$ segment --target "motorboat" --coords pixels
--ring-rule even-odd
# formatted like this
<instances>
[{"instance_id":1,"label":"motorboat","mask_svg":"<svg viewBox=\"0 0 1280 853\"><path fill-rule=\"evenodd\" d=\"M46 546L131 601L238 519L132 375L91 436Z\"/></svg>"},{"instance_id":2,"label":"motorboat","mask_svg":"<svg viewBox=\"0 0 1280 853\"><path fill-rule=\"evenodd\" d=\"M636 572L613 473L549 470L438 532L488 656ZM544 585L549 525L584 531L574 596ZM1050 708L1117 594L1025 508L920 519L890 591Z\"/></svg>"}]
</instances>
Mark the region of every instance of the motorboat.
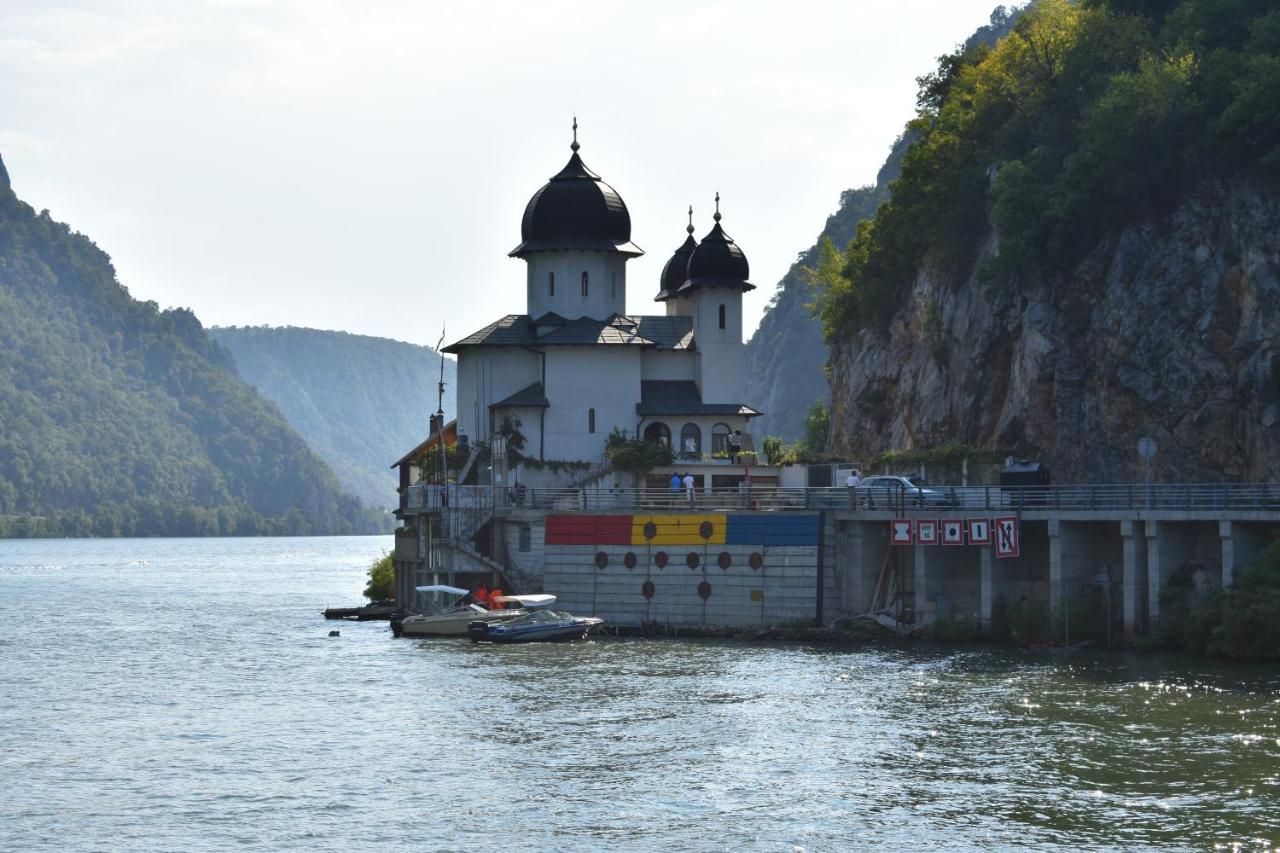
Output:
<instances>
[{"instance_id":1,"label":"motorboat","mask_svg":"<svg viewBox=\"0 0 1280 853\"><path fill-rule=\"evenodd\" d=\"M475 620L469 624L469 634L473 642L511 643L565 641L584 638L605 621L595 617L580 617L561 611L550 609L556 600L555 595L498 596L498 601L515 599L521 606L523 614L513 619L498 622L490 620Z\"/></svg>"},{"instance_id":2,"label":"motorboat","mask_svg":"<svg viewBox=\"0 0 1280 853\"><path fill-rule=\"evenodd\" d=\"M474 622L494 623L517 618L525 613L520 609L488 609L476 603L463 603L463 598L470 594L468 590L446 585L437 584L415 587L418 593L434 595L444 603L431 612L407 616L402 619L392 621L392 631L396 637L462 637L468 635L470 624Z\"/></svg>"}]
</instances>

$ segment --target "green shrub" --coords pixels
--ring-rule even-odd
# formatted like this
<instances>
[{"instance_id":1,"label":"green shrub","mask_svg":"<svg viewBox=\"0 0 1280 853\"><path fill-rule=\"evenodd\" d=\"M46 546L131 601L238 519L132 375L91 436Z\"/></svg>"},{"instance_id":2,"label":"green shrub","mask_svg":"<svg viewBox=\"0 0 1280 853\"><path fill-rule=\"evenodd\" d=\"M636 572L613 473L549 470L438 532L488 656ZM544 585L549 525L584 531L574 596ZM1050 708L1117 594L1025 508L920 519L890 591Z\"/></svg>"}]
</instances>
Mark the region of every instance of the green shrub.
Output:
<instances>
[{"instance_id":1,"label":"green shrub","mask_svg":"<svg viewBox=\"0 0 1280 853\"><path fill-rule=\"evenodd\" d=\"M1044 605L1036 601L1024 597L1008 607L1008 620L1012 639L1016 642L1026 644L1040 643L1048 639L1050 623L1048 610Z\"/></svg>"},{"instance_id":2,"label":"green shrub","mask_svg":"<svg viewBox=\"0 0 1280 853\"><path fill-rule=\"evenodd\" d=\"M979 624L971 617L957 614L953 611L949 611L936 618L932 626L932 635L935 640L948 643L967 643L976 640Z\"/></svg>"},{"instance_id":3,"label":"green shrub","mask_svg":"<svg viewBox=\"0 0 1280 853\"><path fill-rule=\"evenodd\" d=\"M395 598L394 587L394 574L393 557L390 553L386 553L381 557L374 561L369 570L369 580L363 593L365 597L372 601L389 600Z\"/></svg>"},{"instance_id":4,"label":"green shrub","mask_svg":"<svg viewBox=\"0 0 1280 853\"><path fill-rule=\"evenodd\" d=\"M1089 640L1104 644L1108 640L1107 621L1107 605L1102 588L1091 586L1073 595L1068 596L1054 608L1050 638L1054 643L1073 644Z\"/></svg>"}]
</instances>

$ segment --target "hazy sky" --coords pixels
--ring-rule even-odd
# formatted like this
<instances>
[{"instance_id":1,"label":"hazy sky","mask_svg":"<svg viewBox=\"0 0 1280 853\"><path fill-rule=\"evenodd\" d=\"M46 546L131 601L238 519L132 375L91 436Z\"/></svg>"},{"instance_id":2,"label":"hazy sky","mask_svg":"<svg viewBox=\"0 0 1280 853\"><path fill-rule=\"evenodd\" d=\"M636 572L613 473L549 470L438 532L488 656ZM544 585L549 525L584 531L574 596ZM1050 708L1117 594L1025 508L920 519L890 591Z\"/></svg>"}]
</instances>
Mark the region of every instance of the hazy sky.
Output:
<instances>
[{"instance_id":1,"label":"hazy sky","mask_svg":"<svg viewBox=\"0 0 1280 853\"><path fill-rule=\"evenodd\" d=\"M137 298L193 308L206 325L285 324L341 329L433 345L445 320L451 341L524 306L524 263L505 256L520 240L519 219L529 196L568 159L571 116L578 113L583 160L618 190L630 208L634 240L648 255L629 264L629 311L661 314L652 298L662 264L684 238L685 208L693 203L698 237L709 229L713 194L721 192L724 229L745 249L758 290L746 296L747 330L753 330L781 275L815 237L844 189L870 182L914 105L915 79L988 18L996 0L849 0L845 2L448 3L207 0L67 2L0 0L0 149L20 197L87 234L111 254L122 281Z\"/></svg>"}]
</instances>

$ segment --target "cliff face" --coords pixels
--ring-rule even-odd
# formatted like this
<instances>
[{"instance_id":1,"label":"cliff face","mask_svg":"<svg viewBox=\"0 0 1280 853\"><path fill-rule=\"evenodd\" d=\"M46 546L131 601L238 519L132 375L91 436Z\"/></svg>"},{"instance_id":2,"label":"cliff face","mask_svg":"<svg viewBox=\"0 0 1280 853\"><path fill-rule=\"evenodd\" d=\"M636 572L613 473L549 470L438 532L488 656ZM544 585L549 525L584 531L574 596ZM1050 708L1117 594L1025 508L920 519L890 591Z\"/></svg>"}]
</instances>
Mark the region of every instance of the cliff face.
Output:
<instances>
[{"instance_id":1,"label":"cliff face","mask_svg":"<svg viewBox=\"0 0 1280 853\"><path fill-rule=\"evenodd\" d=\"M1280 354L1280 197L1248 183L1204 184L1164 220L1129 227L1101 242L1070 275L1041 286L988 293L971 277L961 287L943 287L927 272L916 277L910 298L895 316L886 338L868 330L831 347L832 445L836 453L862 460L879 451L961 442L1039 458L1051 466L1058 482L1121 481L1139 476L1136 441L1146 434L1158 442L1152 477L1165 481L1278 480L1280 472ZM993 234L982 249L991 252L997 240Z\"/></svg>"},{"instance_id":2,"label":"cliff face","mask_svg":"<svg viewBox=\"0 0 1280 853\"><path fill-rule=\"evenodd\" d=\"M828 383L823 368L828 356L820 324L807 307L813 298L804 270L816 265L823 240L829 239L841 250L854 236L861 221L874 217L877 208L889 198L890 184L901 175L902 159L914 136L905 131L895 142L873 185L843 191L837 211L829 216L814 245L803 251L779 283L758 327L746 345L745 363L747 402L765 413L750 425L758 445L766 435L780 436L787 444L801 439L806 412L816 401L829 401ZM1009 32L1023 10L999 6L993 11L989 24L978 28L963 44L964 49L993 44Z\"/></svg>"}]
</instances>

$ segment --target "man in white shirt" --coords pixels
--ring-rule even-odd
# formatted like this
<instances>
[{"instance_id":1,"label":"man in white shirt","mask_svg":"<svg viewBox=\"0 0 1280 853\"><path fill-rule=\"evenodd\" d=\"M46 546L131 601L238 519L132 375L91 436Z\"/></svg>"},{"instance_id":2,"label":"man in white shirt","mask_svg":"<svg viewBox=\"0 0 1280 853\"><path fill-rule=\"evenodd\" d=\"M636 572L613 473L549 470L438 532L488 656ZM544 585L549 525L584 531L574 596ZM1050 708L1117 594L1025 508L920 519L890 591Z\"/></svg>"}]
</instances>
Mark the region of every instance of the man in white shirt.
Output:
<instances>
[{"instance_id":1,"label":"man in white shirt","mask_svg":"<svg viewBox=\"0 0 1280 853\"><path fill-rule=\"evenodd\" d=\"M692 505L694 501L695 490L695 483L693 475L690 473L686 473L683 478L683 482L690 504Z\"/></svg>"},{"instance_id":2,"label":"man in white shirt","mask_svg":"<svg viewBox=\"0 0 1280 853\"><path fill-rule=\"evenodd\" d=\"M849 491L850 505L853 509L857 510L857 489L862 485L862 480L860 473L857 469L853 469L846 479L845 484Z\"/></svg>"}]
</instances>

